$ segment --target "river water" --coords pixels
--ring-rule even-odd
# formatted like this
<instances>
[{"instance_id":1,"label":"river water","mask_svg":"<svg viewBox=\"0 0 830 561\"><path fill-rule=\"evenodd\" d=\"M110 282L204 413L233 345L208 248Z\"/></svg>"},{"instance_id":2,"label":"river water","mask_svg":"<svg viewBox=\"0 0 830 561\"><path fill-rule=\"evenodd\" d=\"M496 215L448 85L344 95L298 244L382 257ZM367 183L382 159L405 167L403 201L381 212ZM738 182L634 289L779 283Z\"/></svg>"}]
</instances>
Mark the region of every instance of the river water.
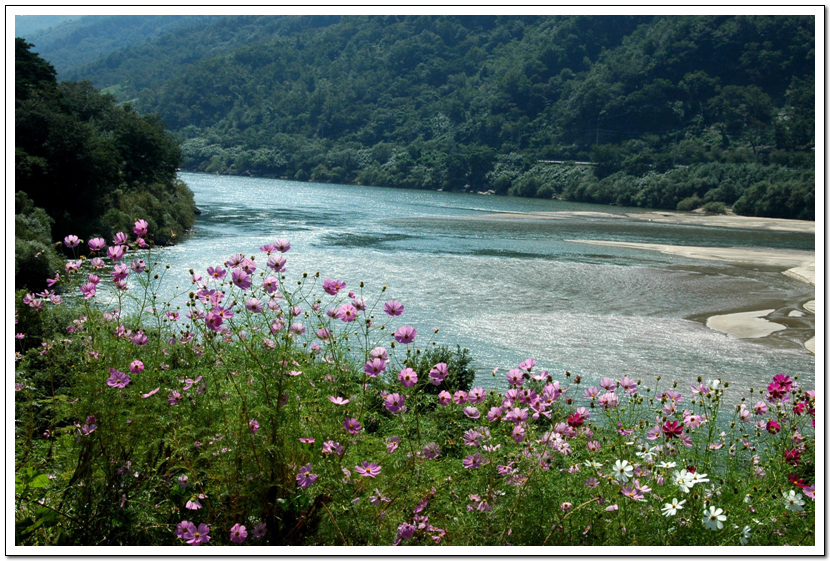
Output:
<instances>
[{"instance_id":1,"label":"river water","mask_svg":"<svg viewBox=\"0 0 830 561\"><path fill-rule=\"evenodd\" d=\"M170 264L170 280L189 287L189 267L204 275L207 267L223 263L232 254L262 255L258 248L279 238L290 239L287 276L294 280L303 272L344 280L350 289L365 281L368 296L388 286L384 299L399 299L407 308L400 324L412 324L425 340L438 327L435 342L470 348L480 384L488 388L503 388L503 376L491 377L494 367L511 368L528 357L560 379L566 369L592 382L602 376L676 380L687 388L698 376L728 380L742 387L765 384L776 373L799 375L803 384L812 386L816 360L801 344L810 337L811 317L793 323L789 329L759 340L737 340L706 328L705 317L729 311L794 308L814 298L814 288L768 268L730 265L631 249L574 243L565 240L588 239L670 244L815 249L812 235L660 224L633 220L566 216L560 220L493 220L493 213L547 211L629 212L633 209L575 203L442 192L324 184L269 179L182 173L202 211L190 236L179 245L162 250L159 261Z\"/></svg>"}]
</instances>

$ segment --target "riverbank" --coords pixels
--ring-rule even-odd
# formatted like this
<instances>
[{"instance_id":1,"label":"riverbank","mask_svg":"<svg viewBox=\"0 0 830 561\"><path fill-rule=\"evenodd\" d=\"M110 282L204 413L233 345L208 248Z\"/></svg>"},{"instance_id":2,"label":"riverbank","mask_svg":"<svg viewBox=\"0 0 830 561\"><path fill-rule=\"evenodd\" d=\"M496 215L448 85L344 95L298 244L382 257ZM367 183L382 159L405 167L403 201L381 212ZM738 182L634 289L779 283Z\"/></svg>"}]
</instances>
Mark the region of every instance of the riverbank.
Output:
<instances>
[{"instance_id":1,"label":"riverbank","mask_svg":"<svg viewBox=\"0 0 830 561\"><path fill-rule=\"evenodd\" d=\"M765 248L683 246L660 244L590 240L566 240L571 242L578 243L655 251L695 259L707 260L754 266L776 267L782 269L782 273L799 281L815 286L815 252L809 251L773 249ZM711 316L706 320L706 326L734 338L760 338L785 329L785 325L764 319L776 310L756 310ZM815 300L800 303L802 308L811 314L815 314ZM815 337L804 342L804 347L815 355Z\"/></svg>"}]
</instances>

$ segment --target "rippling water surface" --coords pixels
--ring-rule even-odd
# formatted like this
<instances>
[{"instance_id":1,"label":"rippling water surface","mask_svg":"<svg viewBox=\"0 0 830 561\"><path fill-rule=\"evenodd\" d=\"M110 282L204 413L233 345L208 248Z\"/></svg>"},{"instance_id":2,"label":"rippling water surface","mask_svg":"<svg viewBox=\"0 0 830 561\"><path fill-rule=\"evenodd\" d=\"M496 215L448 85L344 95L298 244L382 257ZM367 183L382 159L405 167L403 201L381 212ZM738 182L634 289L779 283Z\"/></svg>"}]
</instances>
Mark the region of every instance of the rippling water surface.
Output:
<instances>
[{"instance_id":1,"label":"rippling water surface","mask_svg":"<svg viewBox=\"0 0 830 561\"><path fill-rule=\"evenodd\" d=\"M705 316L727 311L793 308L814 297L814 289L770 269L735 266L639 250L572 243L568 239L591 239L670 244L814 249L814 237L809 235L660 224L630 220L571 216L556 220L493 220L497 212L576 211L624 212L632 209L572 203L451 193L323 184L185 173L181 177L192 187L201 214L191 236L180 245L163 250L161 261L171 265L170 273L181 286L188 286L188 268L204 273L207 267L223 263L232 253L261 254L257 248L278 238L289 238L288 278L307 272L344 280L351 289L364 280L370 295L386 284L388 296L406 304L405 320L425 335L440 327L436 342L470 348L482 385L502 387L490 374L494 367L510 368L529 357L560 378L565 369L591 380L607 375L652 379L658 375L687 384L698 378L720 377L744 385L758 385L777 373L799 374L805 384L814 380L815 358L803 348L813 319L793 320L789 329L761 340L734 340L704 327Z\"/></svg>"}]
</instances>

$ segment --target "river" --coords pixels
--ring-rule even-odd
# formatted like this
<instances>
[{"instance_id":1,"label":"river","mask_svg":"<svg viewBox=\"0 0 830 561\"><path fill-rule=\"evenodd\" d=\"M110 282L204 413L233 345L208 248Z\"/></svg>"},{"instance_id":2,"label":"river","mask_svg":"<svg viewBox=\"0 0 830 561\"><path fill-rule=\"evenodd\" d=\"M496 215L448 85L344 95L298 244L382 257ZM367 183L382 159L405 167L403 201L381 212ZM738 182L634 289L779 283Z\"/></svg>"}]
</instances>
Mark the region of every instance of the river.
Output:
<instances>
[{"instance_id":1,"label":"river","mask_svg":"<svg viewBox=\"0 0 830 561\"><path fill-rule=\"evenodd\" d=\"M629 212L633 209L556 201L358 186L322 184L271 179L182 173L202 211L191 234L178 245L162 250L160 262L169 263L172 280L184 287L190 267L202 274L237 252L260 256L259 247L282 237L290 240L287 275L290 280L306 272L345 281L350 289L365 281L369 295L386 285L386 295L406 304L405 321L426 336L439 327L435 342L470 348L480 384L488 388L503 388L503 377L493 378L490 371L499 366L503 372L529 357L560 379L566 369L590 381L606 376L677 380L687 388L698 376L728 380L742 387L764 384L776 373L799 375L803 384L812 386L816 360L803 346L812 326L809 319L762 339L733 339L705 327L705 317L726 311L798 307L814 297L814 287L782 275L780 269L740 266L626 248L580 244L565 240L603 240L688 245L764 247L814 250L814 235L678 225L566 215L560 220L491 220L493 213L553 211Z\"/></svg>"}]
</instances>

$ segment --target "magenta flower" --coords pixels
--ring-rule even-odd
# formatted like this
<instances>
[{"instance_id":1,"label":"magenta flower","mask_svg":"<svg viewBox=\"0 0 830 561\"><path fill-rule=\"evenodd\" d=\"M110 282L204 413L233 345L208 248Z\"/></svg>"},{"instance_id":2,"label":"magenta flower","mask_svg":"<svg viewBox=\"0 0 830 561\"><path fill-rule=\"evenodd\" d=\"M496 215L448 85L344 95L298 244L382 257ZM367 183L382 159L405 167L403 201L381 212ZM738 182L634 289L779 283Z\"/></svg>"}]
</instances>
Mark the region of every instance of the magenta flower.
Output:
<instances>
[{"instance_id":1,"label":"magenta flower","mask_svg":"<svg viewBox=\"0 0 830 561\"><path fill-rule=\"evenodd\" d=\"M93 298L96 294L96 284L90 282L85 284L81 285L80 290L84 297L84 299L88 299Z\"/></svg>"},{"instance_id":2,"label":"magenta flower","mask_svg":"<svg viewBox=\"0 0 830 561\"><path fill-rule=\"evenodd\" d=\"M391 454L396 451L399 446L401 441L399 437L393 436L387 440L386 447L387 445L387 453Z\"/></svg>"},{"instance_id":3,"label":"magenta flower","mask_svg":"<svg viewBox=\"0 0 830 561\"><path fill-rule=\"evenodd\" d=\"M207 272L209 276L215 279L220 280L226 276L227 271L220 266L214 267L208 267Z\"/></svg>"},{"instance_id":4,"label":"magenta flower","mask_svg":"<svg viewBox=\"0 0 830 561\"><path fill-rule=\"evenodd\" d=\"M404 408L405 397L397 393L393 393L386 396L384 400L384 404L388 411L394 414Z\"/></svg>"},{"instance_id":5,"label":"magenta flower","mask_svg":"<svg viewBox=\"0 0 830 561\"><path fill-rule=\"evenodd\" d=\"M149 398L160 390L160 387L158 387L154 389L147 393L142 395L142 398Z\"/></svg>"},{"instance_id":6,"label":"magenta flower","mask_svg":"<svg viewBox=\"0 0 830 561\"><path fill-rule=\"evenodd\" d=\"M438 394L438 400L441 405L449 405L452 401L452 395L448 392L446 390L442 391Z\"/></svg>"},{"instance_id":7,"label":"magenta flower","mask_svg":"<svg viewBox=\"0 0 830 561\"><path fill-rule=\"evenodd\" d=\"M254 419L249 419L248 423L251 433L255 435L258 431L260 427L260 424Z\"/></svg>"},{"instance_id":8,"label":"magenta flower","mask_svg":"<svg viewBox=\"0 0 830 561\"><path fill-rule=\"evenodd\" d=\"M210 529L208 525L201 523L197 528L194 523L190 523L182 537L187 543L198 546L211 540L208 534Z\"/></svg>"},{"instance_id":9,"label":"magenta flower","mask_svg":"<svg viewBox=\"0 0 830 561\"><path fill-rule=\"evenodd\" d=\"M177 524L175 532L176 537L183 539L184 535L192 524L191 522L184 520Z\"/></svg>"},{"instance_id":10,"label":"magenta flower","mask_svg":"<svg viewBox=\"0 0 830 561\"><path fill-rule=\"evenodd\" d=\"M64 238L64 242L67 247L72 248L77 247L80 243L81 240L76 236L74 235L69 235Z\"/></svg>"},{"instance_id":11,"label":"magenta flower","mask_svg":"<svg viewBox=\"0 0 830 561\"><path fill-rule=\"evenodd\" d=\"M327 294L331 295L335 295L342 289L346 287L346 283L340 280L326 279L322 285L323 289Z\"/></svg>"},{"instance_id":12,"label":"magenta flower","mask_svg":"<svg viewBox=\"0 0 830 561\"><path fill-rule=\"evenodd\" d=\"M120 245L115 245L107 248L107 252L110 259L114 261L118 261L123 258L124 254L124 246Z\"/></svg>"},{"instance_id":13,"label":"magenta flower","mask_svg":"<svg viewBox=\"0 0 830 561\"><path fill-rule=\"evenodd\" d=\"M246 258L240 263L239 268L243 271L249 275L252 275L256 270L256 263L252 259Z\"/></svg>"},{"instance_id":14,"label":"magenta flower","mask_svg":"<svg viewBox=\"0 0 830 561\"><path fill-rule=\"evenodd\" d=\"M113 244L118 245L126 245L129 240L128 235L123 232L119 232L115 234L115 235L112 241Z\"/></svg>"},{"instance_id":15,"label":"magenta flower","mask_svg":"<svg viewBox=\"0 0 830 561\"><path fill-rule=\"evenodd\" d=\"M769 420L766 424L766 429L769 433L774 434L780 432L781 428L781 426L777 421L773 420Z\"/></svg>"},{"instance_id":16,"label":"magenta flower","mask_svg":"<svg viewBox=\"0 0 830 561\"><path fill-rule=\"evenodd\" d=\"M462 390L457 390L459 391L456 391L453 397L453 401L457 404L463 404L467 402L467 393Z\"/></svg>"},{"instance_id":17,"label":"magenta flower","mask_svg":"<svg viewBox=\"0 0 830 561\"><path fill-rule=\"evenodd\" d=\"M131 338L134 345L139 346L144 346L147 344L148 340L147 336L143 333L144 332L140 330L133 334Z\"/></svg>"},{"instance_id":18,"label":"magenta flower","mask_svg":"<svg viewBox=\"0 0 830 561\"><path fill-rule=\"evenodd\" d=\"M106 246L106 241L102 238L94 238L88 241L88 245L91 251L98 251L104 249Z\"/></svg>"},{"instance_id":19,"label":"magenta flower","mask_svg":"<svg viewBox=\"0 0 830 561\"><path fill-rule=\"evenodd\" d=\"M148 224L145 219L140 219L134 223L134 227L133 229L134 233L138 236L145 236L148 232Z\"/></svg>"},{"instance_id":20,"label":"magenta flower","mask_svg":"<svg viewBox=\"0 0 830 561\"><path fill-rule=\"evenodd\" d=\"M316 441L314 437L301 437L298 441L304 444L312 444Z\"/></svg>"},{"instance_id":21,"label":"magenta flower","mask_svg":"<svg viewBox=\"0 0 830 561\"><path fill-rule=\"evenodd\" d=\"M381 467L374 462L370 463L365 460L361 466L354 466L357 473L365 477L370 477L375 478L381 471Z\"/></svg>"},{"instance_id":22,"label":"magenta flower","mask_svg":"<svg viewBox=\"0 0 830 561\"><path fill-rule=\"evenodd\" d=\"M430 383L436 386L440 385L446 378L448 374L448 368L447 364L442 362L437 364L433 367L429 373L429 379Z\"/></svg>"},{"instance_id":23,"label":"magenta flower","mask_svg":"<svg viewBox=\"0 0 830 561\"><path fill-rule=\"evenodd\" d=\"M473 404L477 404L482 402L486 397L486 393L484 389L480 387L471 389L467 396L469 403Z\"/></svg>"},{"instance_id":24,"label":"magenta flower","mask_svg":"<svg viewBox=\"0 0 830 561\"><path fill-rule=\"evenodd\" d=\"M252 282L250 276L246 272L241 269L233 269L232 276L232 283L243 290L250 288Z\"/></svg>"},{"instance_id":25,"label":"magenta flower","mask_svg":"<svg viewBox=\"0 0 830 561\"><path fill-rule=\"evenodd\" d=\"M364 370L367 376L372 377L377 377L381 373L385 371L386 367L385 361L379 358L373 358L365 363Z\"/></svg>"},{"instance_id":26,"label":"magenta flower","mask_svg":"<svg viewBox=\"0 0 830 561\"><path fill-rule=\"evenodd\" d=\"M422 455L427 459L432 460L436 459L440 454L441 450L438 444L434 442L431 442L424 447L422 451Z\"/></svg>"},{"instance_id":27,"label":"magenta flower","mask_svg":"<svg viewBox=\"0 0 830 561\"><path fill-rule=\"evenodd\" d=\"M503 415L503 411L501 407L491 407L491 408L487 414L487 419L491 422L495 422L500 421Z\"/></svg>"},{"instance_id":28,"label":"magenta flower","mask_svg":"<svg viewBox=\"0 0 830 561\"><path fill-rule=\"evenodd\" d=\"M322 446L322 454L326 455L330 454L334 454L341 455L344 451L344 447L337 442L331 440L325 441Z\"/></svg>"},{"instance_id":29,"label":"magenta flower","mask_svg":"<svg viewBox=\"0 0 830 561\"><path fill-rule=\"evenodd\" d=\"M132 373L136 374L141 373L144 369L144 365L140 360L136 360L131 363L129 368Z\"/></svg>"},{"instance_id":30,"label":"magenta flower","mask_svg":"<svg viewBox=\"0 0 830 561\"><path fill-rule=\"evenodd\" d=\"M124 373L114 369L115 368L110 368L110 377L106 381L108 386L117 388L122 389L126 387L130 382L129 376Z\"/></svg>"},{"instance_id":31,"label":"magenta flower","mask_svg":"<svg viewBox=\"0 0 830 561\"><path fill-rule=\"evenodd\" d=\"M464 469L476 469L481 467L489 463L489 460L485 459L480 453L475 453L475 454L467 456L462 462Z\"/></svg>"},{"instance_id":32,"label":"magenta flower","mask_svg":"<svg viewBox=\"0 0 830 561\"><path fill-rule=\"evenodd\" d=\"M349 403L350 401L349 399L345 399L342 397L329 396L328 399L333 403L337 405L344 405Z\"/></svg>"},{"instance_id":33,"label":"magenta flower","mask_svg":"<svg viewBox=\"0 0 830 561\"><path fill-rule=\"evenodd\" d=\"M179 404L182 400L182 395L179 391L173 390L171 394L168 397L168 401L170 405L175 405Z\"/></svg>"},{"instance_id":34,"label":"magenta flower","mask_svg":"<svg viewBox=\"0 0 830 561\"><path fill-rule=\"evenodd\" d=\"M412 368L406 368L399 373L398 378L404 387L413 387L418 380L417 374Z\"/></svg>"},{"instance_id":35,"label":"magenta flower","mask_svg":"<svg viewBox=\"0 0 830 561\"><path fill-rule=\"evenodd\" d=\"M232 543L240 543L244 542L248 534L246 530L246 527L237 523L231 528L230 533L231 537L230 538Z\"/></svg>"},{"instance_id":36,"label":"magenta flower","mask_svg":"<svg viewBox=\"0 0 830 561\"><path fill-rule=\"evenodd\" d=\"M408 344L413 342L417 334L416 329L411 326L403 326L396 331L395 331L393 335L396 341L402 344Z\"/></svg>"},{"instance_id":37,"label":"magenta flower","mask_svg":"<svg viewBox=\"0 0 830 561\"><path fill-rule=\"evenodd\" d=\"M684 425L676 421L666 421L662 426L662 430L666 438L669 439L681 436L683 433Z\"/></svg>"},{"instance_id":38,"label":"magenta flower","mask_svg":"<svg viewBox=\"0 0 830 561\"><path fill-rule=\"evenodd\" d=\"M223 322L223 318L218 314L214 312L209 312L205 318L207 327L214 331L219 331Z\"/></svg>"},{"instance_id":39,"label":"magenta flower","mask_svg":"<svg viewBox=\"0 0 830 561\"><path fill-rule=\"evenodd\" d=\"M353 322L357 317L357 310L353 305L349 304L344 304L338 309L337 313L337 317L344 322Z\"/></svg>"},{"instance_id":40,"label":"magenta flower","mask_svg":"<svg viewBox=\"0 0 830 561\"><path fill-rule=\"evenodd\" d=\"M267 531L266 525L267 524L263 522L256 525L253 530L253 537L258 539L264 537Z\"/></svg>"},{"instance_id":41,"label":"magenta flower","mask_svg":"<svg viewBox=\"0 0 830 561\"><path fill-rule=\"evenodd\" d=\"M400 316L404 311L404 306L401 302L392 300L385 303L384 306L384 311L387 315L392 316Z\"/></svg>"},{"instance_id":42,"label":"magenta flower","mask_svg":"<svg viewBox=\"0 0 830 561\"><path fill-rule=\"evenodd\" d=\"M298 486L302 488L306 488L313 484L319 475L310 473L311 468L311 464L307 464L307 465L301 468L296 478Z\"/></svg>"},{"instance_id":43,"label":"magenta flower","mask_svg":"<svg viewBox=\"0 0 830 561\"><path fill-rule=\"evenodd\" d=\"M273 254L270 255L266 265L276 273L285 272L286 258L280 255Z\"/></svg>"},{"instance_id":44,"label":"magenta flower","mask_svg":"<svg viewBox=\"0 0 830 561\"><path fill-rule=\"evenodd\" d=\"M343 423L346 430L351 434L357 434L362 428L361 424L357 419L351 418L346 418Z\"/></svg>"},{"instance_id":45,"label":"magenta flower","mask_svg":"<svg viewBox=\"0 0 830 561\"><path fill-rule=\"evenodd\" d=\"M477 408L472 406L468 406L463 409L464 414L469 418L476 419L480 417L481 413Z\"/></svg>"}]
</instances>

